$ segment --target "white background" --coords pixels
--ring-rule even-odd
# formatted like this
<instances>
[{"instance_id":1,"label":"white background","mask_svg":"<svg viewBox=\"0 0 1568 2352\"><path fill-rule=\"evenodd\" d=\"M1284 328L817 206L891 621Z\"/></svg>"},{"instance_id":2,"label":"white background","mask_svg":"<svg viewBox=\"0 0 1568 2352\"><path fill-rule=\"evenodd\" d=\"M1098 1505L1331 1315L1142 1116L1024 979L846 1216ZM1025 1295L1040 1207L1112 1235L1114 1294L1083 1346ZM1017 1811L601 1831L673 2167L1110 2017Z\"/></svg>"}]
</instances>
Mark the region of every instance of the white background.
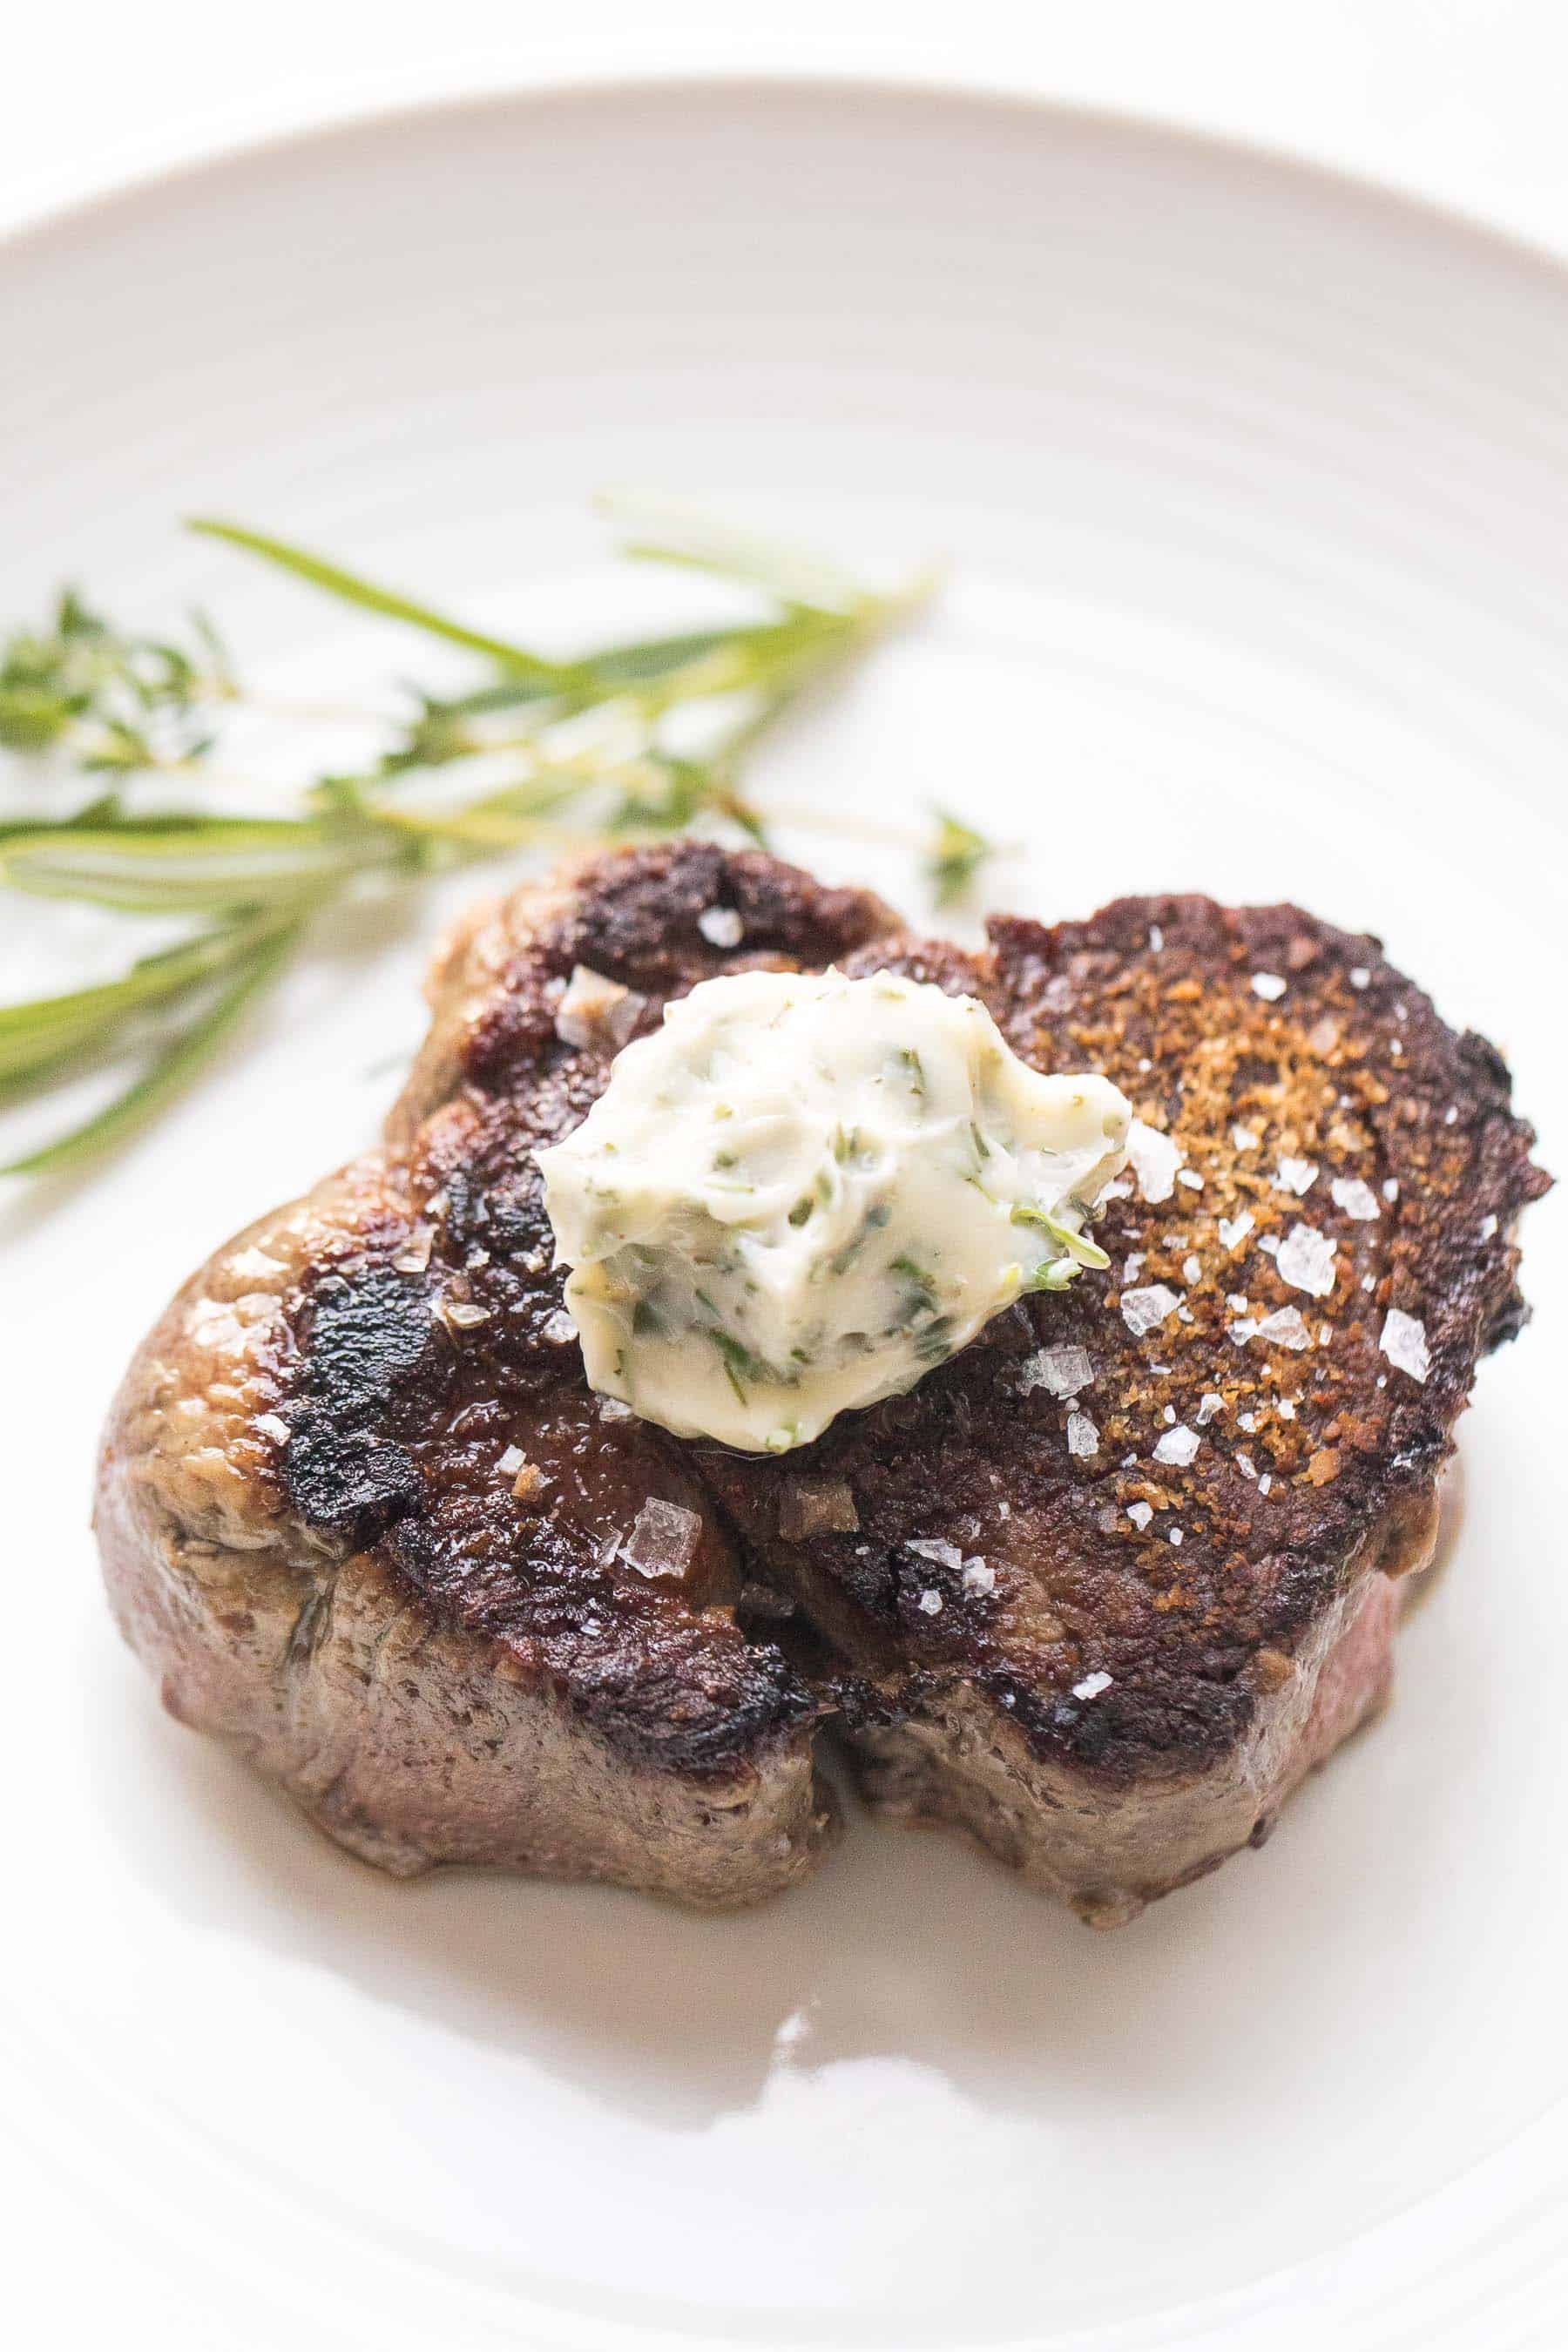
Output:
<instances>
[{"instance_id":1,"label":"white background","mask_svg":"<svg viewBox=\"0 0 1568 2352\"><path fill-rule=\"evenodd\" d=\"M254 138L395 105L570 76L731 69L876 73L1031 92L1135 111L1290 150L1475 214L1561 252L1568 252L1568 173L1562 125L1568 16L1559 0L270 0L263 9L224 8L208 0L86 0L56 8L12 0L0 57L0 230L115 183Z\"/></svg>"}]
</instances>

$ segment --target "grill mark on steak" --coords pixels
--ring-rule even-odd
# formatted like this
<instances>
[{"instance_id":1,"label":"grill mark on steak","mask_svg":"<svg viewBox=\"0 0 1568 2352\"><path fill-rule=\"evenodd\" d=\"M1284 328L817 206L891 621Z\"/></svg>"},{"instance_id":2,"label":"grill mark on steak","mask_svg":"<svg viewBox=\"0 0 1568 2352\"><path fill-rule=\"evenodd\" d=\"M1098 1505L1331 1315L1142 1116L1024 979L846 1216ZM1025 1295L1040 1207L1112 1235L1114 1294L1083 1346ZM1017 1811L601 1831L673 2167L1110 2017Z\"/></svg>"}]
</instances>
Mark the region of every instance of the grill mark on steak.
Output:
<instances>
[{"instance_id":1,"label":"grill mark on steak","mask_svg":"<svg viewBox=\"0 0 1568 2352\"><path fill-rule=\"evenodd\" d=\"M1123 1784L1152 1767L1201 1768L1241 1738L1279 1658L1289 1658L1404 1491L1430 1488L1479 1355L1522 1321L1510 1230L1520 1208L1544 1189L1494 1049L1452 1034L1368 937L1342 933L1289 907L1229 911L1198 897L1121 900L1082 924L995 921L984 955L897 934L866 893L829 890L762 856L689 843L605 861L584 875L567 908L522 944L463 1039L461 1091L422 1129L408 1160L409 1220L352 1265L333 1265L295 1306L303 1447L284 1467L296 1508L318 1524L348 1515L426 1602L472 1627L526 1636L622 1732L694 1758L735 1745L824 1704L766 1639L741 1644L717 1677L681 1631L689 1609L605 1557L648 1491L681 1495L735 1533L748 1574L795 1596L845 1659L830 1695L861 1716L909 1714L957 1677L978 1686L1021 1727L1035 1750ZM910 1393L837 1422L815 1445L784 1459L742 1457L603 1414L584 1387L578 1351L546 1336L562 1299L531 1149L576 1123L604 1084L611 1054L564 1047L552 1031L552 997L580 961L660 1003L713 972L764 960L812 967L835 959L851 971L889 968L983 998L1020 1055L1042 1067L1103 1068L1150 1121L1173 1128L1205 1184L1157 1204L1119 1199L1099 1230L1117 1270L1020 1307ZM1067 1453L1067 1405L1020 1388L1020 1363L1037 1346L1087 1348L1099 1454ZM777 1535L779 1496L801 1474L848 1479L861 1530L791 1545ZM1327 1300L1289 1287L1258 1244L1300 1222L1334 1239L1339 1272ZM1423 1317L1433 1364L1425 1388L1388 1367L1377 1342L1390 1304ZM544 1512L521 1517L492 1466L515 1423L550 1481ZM1235 1292L1255 1318L1295 1305L1315 1340L1300 1355L1230 1339ZM1191 1317L1135 1339L1119 1312L1124 1289L1162 1282ZM447 1200L424 1278L391 1277L388 1265L432 1195ZM1193 1428L1207 1393L1225 1400L1190 1467L1152 1459L1170 1414ZM909 1548L936 1537L996 1567L994 1595ZM743 946L726 957L701 940L696 918L716 903L742 911ZM485 1318L416 1344L415 1319L438 1296ZM1339 1174L1371 1182L1381 1214L1357 1222L1331 1199ZM1316 1160L1321 1172L1304 1198L1271 1181L1281 1154ZM1216 1219L1249 1211L1256 1226L1234 1255L1216 1240ZM1262 1149L1238 1152L1228 1131L1240 1119L1260 1133ZM1251 991L1256 971L1288 980L1278 1003ZM1090 1702L1071 1696L1087 1672L1113 1676ZM737 1591L733 1562L709 1592Z\"/></svg>"}]
</instances>

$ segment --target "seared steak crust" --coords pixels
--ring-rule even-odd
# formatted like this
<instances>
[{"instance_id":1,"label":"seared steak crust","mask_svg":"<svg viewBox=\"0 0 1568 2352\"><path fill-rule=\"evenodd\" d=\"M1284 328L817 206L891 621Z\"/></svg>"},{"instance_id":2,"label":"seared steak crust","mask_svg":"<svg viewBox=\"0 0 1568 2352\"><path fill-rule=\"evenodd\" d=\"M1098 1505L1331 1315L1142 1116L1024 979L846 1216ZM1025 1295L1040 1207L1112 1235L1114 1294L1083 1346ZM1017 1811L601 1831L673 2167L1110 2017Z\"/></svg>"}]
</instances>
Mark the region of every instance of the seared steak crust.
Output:
<instances>
[{"instance_id":1,"label":"seared steak crust","mask_svg":"<svg viewBox=\"0 0 1568 2352\"><path fill-rule=\"evenodd\" d=\"M626 1880L710 1903L749 1899L809 1867L826 1822L810 1786L813 1728L838 1709L874 1802L955 1820L1089 1916L1112 1919L1258 1834L1289 1785L1348 1731L1381 1691L1393 1613L1385 1580L1430 1542L1435 1484L1479 1354L1519 1326L1514 1219L1543 1187L1493 1049L1449 1032L1377 948L1287 908L1230 911L1200 898L1122 900L1082 925L997 922L983 954L911 940L868 893L828 889L765 856L689 843L605 859L476 917L451 942L433 980L434 1025L377 1153L229 1247L176 1302L132 1369L107 1446L100 1519L116 1606L179 1711L240 1743L346 1843L399 1868L452 1857ZM840 1420L813 1446L781 1462L676 1440L589 1394L562 1309L532 1150L582 1118L624 1037L575 1047L556 1034L556 1006L578 963L645 997L641 1027L701 977L753 963L896 970L984 998L1018 1053L1042 1066L1104 1069L1200 1177L1152 1203L1130 1187L1100 1226L1114 1271L1017 1308L910 1394ZM345 1580L435 1657L447 1730L432 1734L426 1686L377 1684L373 1735L355 1738L366 1685L350 1671L325 1702L342 1772L321 1795L321 1657ZM626 1559L626 1535L650 1495L699 1515L695 1557L661 1573ZM1335 1246L1331 1291L1293 1289L1268 1251L1300 1222ZM847 1482L859 1529L792 1539L804 1481ZM1422 1321L1431 1366L1421 1383L1379 1351L1390 1306ZM247 1654L228 1570L248 1549L268 1558L237 1580L286 1634ZM499 1735L456 1721L499 1678L539 1719ZM1074 1401L1054 1395L1035 1357L1079 1345L1093 1368ZM531 1827L526 1756L542 1738L562 1765ZM1297 1306L1309 1344L1288 1349L1245 1327ZM717 905L741 916L742 945L722 954L697 925ZM1158 1285L1173 1304L1141 1337L1127 1295ZM1190 1463L1154 1458L1170 1428L1199 1437ZM1317 1167L1305 1193L1280 1181L1281 1159Z\"/></svg>"},{"instance_id":2,"label":"seared steak crust","mask_svg":"<svg viewBox=\"0 0 1568 2352\"><path fill-rule=\"evenodd\" d=\"M1478 1356L1520 1326L1514 1219L1547 1181L1528 1160L1531 1133L1510 1114L1507 1070L1483 1039L1454 1035L1367 936L1344 935L1288 907L1232 911L1198 898L1121 900L1083 924L994 923L987 955L878 944L860 961L980 994L1019 1055L1042 1067L1103 1069L1143 1118L1178 1138L1201 1190L1180 1181L1155 1204L1131 1187L1096 1228L1113 1271L1023 1307L909 1394L836 1423L811 1450L811 1473L849 1481L861 1528L780 1556L862 1663L906 1676L973 1678L1012 1713L1038 1753L1125 1784L1154 1768L1202 1769L1233 1746L1322 1609L1371 1563L1419 1544ZM706 1469L747 1542L770 1544L782 1465L724 1458ZM1075 1408L1094 1422L1095 1451L1068 1452L1069 1403L1019 1376L1036 1349L1083 1347L1094 1370ZM1269 1253L1300 1223L1335 1244L1334 1287L1321 1298L1288 1284ZM1392 1365L1378 1344L1389 1307L1421 1319L1431 1361L1424 1384ZM994 1591L966 1589L961 1570L908 1548L934 1538L995 1568ZM1156 1286L1172 1294L1173 1312L1139 1337L1121 1311L1126 1294ZM1278 1309L1295 1307L1310 1344L1293 1348L1240 1335ZM1334 1179L1365 1182L1378 1213L1354 1217L1333 1198ZM1154 1458L1168 1427L1200 1438L1188 1466ZM1282 1159L1317 1170L1300 1195L1278 1178ZM1081 1701L1072 1685L1103 1672L1110 1686ZM1286 982L1272 1002L1251 988L1255 973Z\"/></svg>"}]
</instances>

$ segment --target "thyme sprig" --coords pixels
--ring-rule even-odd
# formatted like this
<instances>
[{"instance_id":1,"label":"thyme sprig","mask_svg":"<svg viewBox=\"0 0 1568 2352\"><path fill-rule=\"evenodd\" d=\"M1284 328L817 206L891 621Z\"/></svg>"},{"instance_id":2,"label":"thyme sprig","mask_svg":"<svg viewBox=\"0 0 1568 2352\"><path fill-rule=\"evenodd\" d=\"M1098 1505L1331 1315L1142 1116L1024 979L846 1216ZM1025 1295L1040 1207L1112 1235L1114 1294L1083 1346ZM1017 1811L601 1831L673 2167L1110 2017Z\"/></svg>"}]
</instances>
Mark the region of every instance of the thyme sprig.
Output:
<instances>
[{"instance_id":1,"label":"thyme sprig","mask_svg":"<svg viewBox=\"0 0 1568 2352\"><path fill-rule=\"evenodd\" d=\"M43 1174L102 1150L153 1116L196 1070L297 950L310 920L335 901L528 846L654 836L699 826L764 840L763 816L741 788L747 758L779 718L905 617L931 583L877 593L813 556L738 533L667 502L618 501L626 552L638 560L700 571L754 592L767 605L763 618L595 647L564 660L489 633L287 541L225 521L202 518L190 526L341 602L463 651L480 665L476 685L457 696L413 690L382 751L362 772L310 775L287 816L220 814L190 792L210 782L224 712L253 701L211 623L194 615L184 642L128 634L66 591L44 628L17 630L0 647L0 750L93 780L94 791L63 816L0 821L0 882L26 894L188 922L189 935L100 984L0 1007L0 1110L134 1053L136 1075L105 1107L0 1171ZM127 797L132 778L186 788L179 803L145 811ZM678 749L670 722L695 714L710 720L704 750Z\"/></svg>"}]
</instances>

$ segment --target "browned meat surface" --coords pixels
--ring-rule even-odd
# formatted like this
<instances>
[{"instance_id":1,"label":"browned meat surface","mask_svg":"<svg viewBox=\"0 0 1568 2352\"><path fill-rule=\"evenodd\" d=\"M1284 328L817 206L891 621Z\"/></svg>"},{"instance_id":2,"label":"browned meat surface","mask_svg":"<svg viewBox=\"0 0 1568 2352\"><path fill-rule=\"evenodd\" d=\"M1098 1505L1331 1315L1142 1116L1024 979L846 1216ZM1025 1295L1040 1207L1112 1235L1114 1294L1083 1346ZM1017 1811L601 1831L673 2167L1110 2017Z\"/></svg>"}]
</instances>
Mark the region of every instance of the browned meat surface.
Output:
<instances>
[{"instance_id":1,"label":"browned meat surface","mask_svg":"<svg viewBox=\"0 0 1568 2352\"><path fill-rule=\"evenodd\" d=\"M395 1870L456 1859L631 1884L713 1906L752 1901L811 1867L832 1820L811 1759L824 1721L838 1724L874 1805L956 1822L1088 1917L1109 1924L1264 1834L1283 1796L1384 1695L1399 1574L1430 1550L1436 1482L1479 1355L1519 1327L1514 1219L1544 1187L1492 1048L1450 1032L1367 938L1339 934L1291 908L1230 911L1198 898L1121 901L1083 925L996 922L984 955L912 940L868 893L830 890L769 858L689 843L609 858L474 919L434 975L435 1023L380 1150L231 1244L180 1295L132 1365L106 1438L98 1519L114 1607L176 1715L236 1744L345 1844ZM752 961L900 971L983 996L1019 1054L1045 1067L1102 1068L1184 1150L1189 1177L1153 1203L1131 1186L1100 1226L1114 1272L1016 1309L909 1395L840 1420L814 1446L779 1461L673 1439L591 1396L562 1308L531 1150L575 1123L604 1082L617 1039L570 1046L554 1026L563 982L582 963L646 997L642 1026L697 979ZM1270 1253L1301 1223L1335 1249L1331 1291L1291 1287ZM694 1515L668 1559L626 1538L650 1496ZM1430 1360L1424 1382L1379 1349L1389 1307L1419 1319ZM722 954L697 929L710 907L740 913L742 944Z\"/></svg>"}]
</instances>

